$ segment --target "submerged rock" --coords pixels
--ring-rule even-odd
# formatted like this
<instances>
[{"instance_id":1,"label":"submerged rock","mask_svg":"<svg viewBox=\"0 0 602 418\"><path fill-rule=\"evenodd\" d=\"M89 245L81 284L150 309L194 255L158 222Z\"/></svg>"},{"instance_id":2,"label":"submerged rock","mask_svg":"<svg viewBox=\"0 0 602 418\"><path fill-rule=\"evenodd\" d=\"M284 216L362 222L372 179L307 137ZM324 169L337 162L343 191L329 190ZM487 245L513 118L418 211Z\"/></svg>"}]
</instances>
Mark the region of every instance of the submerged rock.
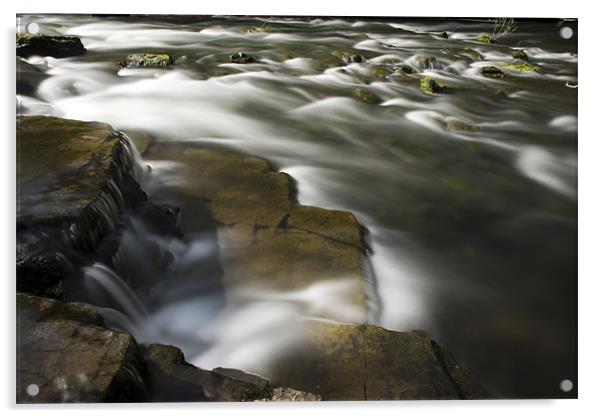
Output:
<instances>
[{"instance_id":1,"label":"submerged rock","mask_svg":"<svg viewBox=\"0 0 602 418\"><path fill-rule=\"evenodd\" d=\"M520 50L516 50L512 52L512 57L516 59L525 60L523 61L528 61L528 57L525 51L521 49Z\"/></svg>"},{"instance_id":2,"label":"submerged rock","mask_svg":"<svg viewBox=\"0 0 602 418\"><path fill-rule=\"evenodd\" d=\"M36 91L39 84L48 77L42 70L19 57L16 57L16 92L20 95L35 96Z\"/></svg>"},{"instance_id":3,"label":"submerged rock","mask_svg":"<svg viewBox=\"0 0 602 418\"><path fill-rule=\"evenodd\" d=\"M525 73L526 72L536 72L539 70L535 66L529 63L525 62L520 62L522 63L517 63L505 64L504 67L516 71Z\"/></svg>"},{"instance_id":4,"label":"submerged rock","mask_svg":"<svg viewBox=\"0 0 602 418\"><path fill-rule=\"evenodd\" d=\"M450 119L446 121L446 129L451 131L455 131L474 132L479 130L479 127L463 121L459 119Z\"/></svg>"},{"instance_id":5,"label":"submerged rock","mask_svg":"<svg viewBox=\"0 0 602 418\"><path fill-rule=\"evenodd\" d=\"M437 65L437 61L436 57L429 55L420 55L416 57L416 61L418 65L421 69L428 69L433 68Z\"/></svg>"},{"instance_id":6,"label":"submerged rock","mask_svg":"<svg viewBox=\"0 0 602 418\"><path fill-rule=\"evenodd\" d=\"M80 39L74 36L64 36L34 35L21 33L17 33L16 38L16 51L17 55L25 58L36 55L43 56L50 56L60 58L81 55L86 51Z\"/></svg>"},{"instance_id":7,"label":"submerged rock","mask_svg":"<svg viewBox=\"0 0 602 418\"><path fill-rule=\"evenodd\" d=\"M133 207L146 200L146 196L140 189L134 177L135 163L130 142L125 136L115 131L108 125L96 122L84 122L44 116L19 116L17 123L17 290L60 298L62 280L69 275L91 255L102 237L115 230L118 217L123 210Z\"/></svg>"},{"instance_id":8,"label":"submerged rock","mask_svg":"<svg viewBox=\"0 0 602 418\"><path fill-rule=\"evenodd\" d=\"M128 55L122 65L126 67L132 68L141 67L155 67L153 68L162 67L167 67L174 64L174 60L169 54L163 53L135 53Z\"/></svg>"},{"instance_id":9,"label":"submerged rock","mask_svg":"<svg viewBox=\"0 0 602 418\"><path fill-rule=\"evenodd\" d=\"M490 397L489 393L462 367L433 341L429 335L421 331L395 332L371 325L348 325L309 321L312 331L296 346L296 350L281 358L274 367L273 383L280 385L291 386L320 395L325 400L390 400L413 399L481 399Z\"/></svg>"},{"instance_id":10,"label":"submerged rock","mask_svg":"<svg viewBox=\"0 0 602 418\"><path fill-rule=\"evenodd\" d=\"M242 64L253 63L257 61L254 57L242 52L238 52L231 55L230 56L230 62L238 64Z\"/></svg>"},{"instance_id":11,"label":"submerged rock","mask_svg":"<svg viewBox=\"0 0 602 418\"><path fill-rule=\"evenodd\" d=\"M495 37L491 35L487 34L481 34L475 39L479 42L486 43L495 43L496 41Z\"/></svg>"},{"instance_id":12,"label":"submerged rock","mask_svg":"<svg viewBox=\"0 0 602 418\"><path fill-rule=\"evenodd\" d=\"M106 328L102 317L89 305L73 303L66 304L50 299L21 294L17 296L17 403L109 402L139 402L149 399L145 382L146 376L146 365L135 341L130 335Z\"/></svg>"},{"instance_id":13,"label":"submerged rock","mask_svg":"<svg viewBox=\"0 0 602 418\"><path fill-rule=\"evenodd\" d=\"M354 88L352 92L353 96L354 97L359 100L363 102L371 104L375 104L380 103L380 98L376 95L370 91L364 88Z\"/></svg>"},{"instance_id":14,"label":"submerged rock","mask_svg":"<svg viewBox=\"0 0 602 418\"><path fill-rule=\"evenodd\" d=\"M505 76L504 72L500 69L494 66L485 66L480 68L479 73L480 75L484 77L497 79L502 78Z\"/></svg>"},{"instance_id":15,"label":"submerged rock","mask_svg":"<svg viewBox=\"0 0 602 418\"><path fill-rule=\"evenodd\" d=\"M445 91L448 87L448 85L431 77L425 77L420 80L420 88L426 93L430 94L437 93Z\"/></svg>"}]
</instances>

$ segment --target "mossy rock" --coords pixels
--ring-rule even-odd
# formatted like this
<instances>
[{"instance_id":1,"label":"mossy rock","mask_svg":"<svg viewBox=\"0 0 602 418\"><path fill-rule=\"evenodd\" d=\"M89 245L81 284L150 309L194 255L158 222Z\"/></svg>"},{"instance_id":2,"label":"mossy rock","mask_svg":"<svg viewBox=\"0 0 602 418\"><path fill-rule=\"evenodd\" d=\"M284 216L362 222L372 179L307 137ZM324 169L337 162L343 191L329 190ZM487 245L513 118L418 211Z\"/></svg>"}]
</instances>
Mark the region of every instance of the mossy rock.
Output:
<instances>
[{"instance_id":1,"label":"mossy rock","mask_svg":"<svg viewBox=\"0 0 602 418\"><path fill-rule=\"evenodd\" d=\"M373 68L371 71L372 76L379 80L386 80L388 76L389 76L395 72L395 71L393 67L385 66L380 66Z\"/></svg>"},{"instance_id":2,"label":"mossy rock","mask_svg":"<svg viewBox=\"0 0 602 418\"><path fill-rule=\"evenodd\" d=\"M527 62L522 62L520 63L514 63L506 64L505 63L504 68L508 68L515 71L523 73L533 72L537 72L539 70L535 66Z\"/></svg>"},{"instance_id":3,"label":"mossy rock","mask_svg":"<svg viewBox=\"0 0 602 418\"><path fill-rule=\"evenodd\" d=\"M431 77L423 77L420 81L420 87L423 92L430 94L443 92L448 89L448 85Z\"/></svg>"},{"instance_id":4,"label":"mossy rock","mask_svg":"<svg viewBox=\"0 0 602 418\"><path fill-rule=\"evenodd\" d=\"M380 98L369 90L364 88L354 88L352 92L354 98L355 98L365 103L372 104L377 104L381 102Z\"/></svg>"},{"instance_id":5,"label":"mossy rock","mask_svg":"<svg viewBox=\"0 0 602 418\"><path fill-rule=\"evenodd\" d=\"M411 66L406 64L401 64L403 65L395 66L393 69L395 73L402 74L413 74L417 72Z\"/></svg>"},{"instance_id":6,"label":"mossy rock","mask_svg":"<svg viewBox=\"0 0 602 418\"><path fill-rule=\"evenodd\" d=\"M500 69L494 66L484 66L479 69L479 74L484 77L490 78L497 79L503 78L505 76L504 72Z\"/></svg>"},{"instance_id":7,"label":"mossy rock","mask_svg":"<svg viewBox=\"0 0 602 418\"><path fill-rule=\"evenodd\" d=\"M528 57L525 51L521 49L520 50L516 50L512 52L512 57L515 59L523 60L524 61L528 61Z\"/></svg>"},{"instance_id":8,"label":"mossy rock","mask_svg":"<svg viewBox=\"0 0 602 418\"><path fill-rule=\"evenodd\" d=\"M496 38L494 36L487 34L481 34L475 39L479 42L484 43L494 43L496 42Z\"/></svg>"},{"instance_id":9,"label":"mossy rock","mask_svg":"<svg viewBox=\"0 0 602 418\"><path fill-rule=\"evenodd\" d=\"M43 56L50 56L58 58L62 58L84 54L86 50L79 38L74 36L64 36L34 35L21 33L17 33L16 38L16 51L17 55L25 58L36 55Z\"/></svg>"},{"instance_id":10,"label":"mossy rock","mask_svg":"<svg viewBox=\"0 0 602 418\"><path fill-rule=\"evenodd\" d=\"M165 53L134 53L128 55L125 60L122 64L122 66L130 68L145 67L158 68L167 67L174 64L173 58L169 54Z\"/></svg>"},{"instance_id":11,"label":"mossy rock","mask_svg":"<svg viewBox=\"0 0 602 418\"><path fill-rule=\"evenodd\" d=\"M267 24L257 27L246 27L243 32L250 33L271 33L275 30L274 29L271 25Z\"/></svg>"},{"instance_id":12,"label":"mossy rock","mask_svg":"<svg viewBox=\"0 0 602 418\"><path fill-rule=\"evenodd\" d=\"M452 131L475 132L480 130L479 127L466 122L459 119L448 119L446 122L446 129Z\"/></svg>"}]
</instances>

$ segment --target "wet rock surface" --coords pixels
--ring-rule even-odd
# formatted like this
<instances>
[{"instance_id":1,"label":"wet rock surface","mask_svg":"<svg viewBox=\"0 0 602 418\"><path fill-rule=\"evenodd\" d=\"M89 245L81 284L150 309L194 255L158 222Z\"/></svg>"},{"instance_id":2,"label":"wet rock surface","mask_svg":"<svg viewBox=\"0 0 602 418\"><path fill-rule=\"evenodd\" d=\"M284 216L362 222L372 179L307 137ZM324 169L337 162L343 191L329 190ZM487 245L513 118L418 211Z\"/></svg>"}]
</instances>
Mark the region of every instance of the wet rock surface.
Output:
<instances>
[{"instance_id":1,"label":"wet rock surface","mask_svg":"<svg viewBox=\"0 0 602 418\"><path fill-rule=\"evenodd\" d=\"M144 383L146 370L143 358L134 339L130 335L105 328L103 318L90 306L82 304L67 304L51 299L19 294L17 298L17 403L105 402L134 402L147 400L148 394Z\"/></svg>"},{"instance_id":2,"label":"wet rock surface","mask_svg":"<svg viewBox=\"0 0 602 418\"><path fill-rule=\"evenodd\" d=\"M18 351L17 370L17 403L125 402L189 402L212 401L233 402L258 400L271 401L310 401L321 400L318 396L288 388L273 388L267 379L235 369L216 368L212 371L200 369L186 362L180 348L158 344L147 344L139 346L131 335L107 328L103 318L93 306L77 303L65 303L51 299L24 294L17 294L17 347Z\"/></svg>"},{"instance_id":3,"label":"wet rock surface","mask_svg":"<svg viewBox=\"0 0 602 418\"><path fill-rule=\"evenodd\" d=\"M275 367L272 378L275 384L293 387L321 395L324 400L361 400L448 399L478 399L491 397L485 389L461 366L435 343L427 333L421 331L403 332L390 331L376 326L335 324L312 321L308 325L311 331L290 356L281 359Z\"/></svg>"},{"instance_id":4,"label":"wet rock surface","mask_svg":"<svg viewBox=\"0 0 602 418\"><path fill-rule=\"evenodd\" d=\"M131 146L128 139L105 124L94 122L84 122L44 116L19 116L17 120L17 286L18 290L60 298L62 281L67 276L91 254L102 237L115 230L120 213L146 200L146 195L142 192L133 176L135 167Z\"/></svg>"},{"instance_id":5,"label":"wet rock surface","mask_svg":"<svg viewBox=\"0 0 602 418\"><path fill-rule=\"evenodd\" d=\"M86 50L79 38L71 36L30 35L30 34L18 33L16 37L16 51L17 55L25 58L36 55L39 56L50 56L60 58L75 56L83 54Z\"/></svg>"},{"instance_id":6,"label":"wet rock surface","mask_svg":"<svg viewBox=\"0 0 602 418\"><path fill-rule=\"evenodd\" d=\"M364 254L367 250L364 244L362 227L351 213L303 206L296 203L292 181L287 174L273 170L265 160L232 151L173 144L157 145L146 150L145 158L163 160L167 159L179 163L183 174L189 181L177 187L180 192L193 198L207 201L211 215L217 224L221 264L225 271L224 281L226 287L250 285L279 290L293 290L300 289L324 279L342 278L351 280L355 283L350 302L361 307L366 307L363 280L366 266Z\"/></svg>"}]
</instances>

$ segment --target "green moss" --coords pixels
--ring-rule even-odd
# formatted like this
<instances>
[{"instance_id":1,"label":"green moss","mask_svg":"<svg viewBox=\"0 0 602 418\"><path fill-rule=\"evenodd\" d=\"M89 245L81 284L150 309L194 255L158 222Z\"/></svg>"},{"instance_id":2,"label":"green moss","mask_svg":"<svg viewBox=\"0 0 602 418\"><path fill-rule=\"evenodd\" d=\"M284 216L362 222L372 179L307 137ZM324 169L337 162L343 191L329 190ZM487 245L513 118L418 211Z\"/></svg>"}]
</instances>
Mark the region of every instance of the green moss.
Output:
<instances>
[{"instance_id":1,"label":"green moss","mask_svg":"<svg viewBox=\"0 0 602 418\"><path fill-rule=\"evenodd\" d=\"M522 50L517 50L513 51L512 56L513 58L518 59L525 61L528 61L528 57L525 51L521 49Z\"/></svg>"},{"instance_id":2,"label":"green moss","mask_svg":"<svg viewBox=\"0 0 602 418\"><path fill-rule=\"evenodd\" d=\"M505 68L509 68L520 72L537 72L537 68L533 65L526 62L521 62L523 63L513 63L504 65Z\"/></svg>"},{"instance_id":3,"label":"green moss","mask_svg":"<svg viewBox=\"0 0 602 418\"><path fill-rule=\"evenodd\" d=\"M475 39L479 42L486 43L495 43L496 41L495 37L492 36L488 34L481 34Z\"/></svg>"},{"instance_id":4,"label":"green moss","mask_svg":"<svg viewBox=\"0 0 602 418\"><path fill-rule=\"evenodd\" d=\"M375 104L379 103L380 101L379 97L375 95L375 94L368 90L363 88L355 88L352 92L354 98L366 103Z\"/></svg>"},{"instance_id":5,"label":"green moss","mask_svg":"<svg viewBox=\"0 0 602 418\"><path fill-rule=\"evenodd\" d=\"M425 77L420 80L420 88L426 93L432 94L433 93L441 92L447 89L448 85L442 82L436 80L430 77Z\"/></svg>"},{"instance_id":6,"label":"green moss","mask_svg":"<svg viewBox=\"0 0 602 418\"><path fill-rule=\"evenodd\" d=\"M498 68L494 66L485 66L480 68L479 73L481 75L484 77L497 79L502 78L505 76L504 72Z\"/></svg>"}]
</instances>

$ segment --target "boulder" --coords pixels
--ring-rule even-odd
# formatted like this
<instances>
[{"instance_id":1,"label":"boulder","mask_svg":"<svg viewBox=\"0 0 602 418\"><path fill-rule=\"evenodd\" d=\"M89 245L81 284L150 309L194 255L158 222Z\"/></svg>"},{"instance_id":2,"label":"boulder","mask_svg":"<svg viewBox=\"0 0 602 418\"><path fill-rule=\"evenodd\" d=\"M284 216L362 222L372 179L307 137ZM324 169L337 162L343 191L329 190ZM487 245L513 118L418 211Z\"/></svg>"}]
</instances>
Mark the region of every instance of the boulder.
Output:
<instances>
[{"instance_id":1,"label":"boulder","mask_svg":"<svg viewBox=\"0 0 602 418\"><path fill-rule=\"evenodd\" d=\"M416 62L420 69L429 69L433 68L438 65L437 64L437 60L435 56L427 55L418 55L416 58Z\"/></svg>"},{"instance_id":2,"label":"boulder","mask_svg":"<svg viewBox=\"0 0 602 418\"><path fill-rule=\"evenodd\" d=\"M36 55L41 56L50 56L60 58L81 55L86 51L80 39L73 36L62 36L36 35L17 33L16 38L16 51L17 55L25 58Z\"/></svg>"},{"instance_id":3,"label":"boulder","mask_svg":"<svg viewBox=\"0 0 602 418\"><path fill-rule=\"evenodd\" d=\"M122 66L130 68L144 67L157 68L167 67L174 64L174 60L169 54L165 53L134 53L127 56L125 60L122 64Z\"/></svg>"},{"instance_id":4,"label":"boulder","mask_svg":"<svg viewBox=\"0 0 602 418\"><path fill-rule=\"evenodd\" d=\"M523 73L533 72L537 72L539 70L535 66L527 62L521 62L519 63L514 63L506 64L505 63L504 68L512 69L511 70Z\"/></svg>"},{"instance_id":5,"label":"boulder","mask_svg":"<svg viewBox=\"0 0 602 418\"><path fill-rule=\"evenodd\" d=\"M419 331L396 332L369 325L350 325L308 321L311 331L300 341L295 350L281 357L274 366L271 377L274 384L293 387L319 395L325 400L369 400L482 399L491 396L474 377L436 344L427 333Z\"/></svg>"},{"instance_id":6,"label":"boulder","mask_svg":"<svg viewBox=\"0 0 602 418\"><path fill-rule=\"evenodd\" d=\"M500 69L494 66L485 66L480 68L479 73L480 75L484 77L497 79L502 78L505 76L504 72Z\"/></svg>"},{"instance_id":7,"label":"boulder","mask_svg":"<svg viewBox=\"0 0 602 418\"><path fill-rule=\"evenodd\" d=\"M96 122L84 122L44 116L19 116L17 123L17 290L60 298L62 280L68 276L92 254L101 238L115 230L121 213L126 209L134 207L147 199L134 178L136 164L130 142L123 134L115 131L108 125Z\"/></svg>"},{"instance_id":8,"label":"boulder","mask_svg":"<svg viewBox=\"0 0 602 418\"><path fill-rule=\"evenodd\" d=\"M17 294L17 403L115 402L137 402L148 400L145 362L134 339L130 335L106 328L102 317L90 306L77 303L63 303L51 299L22 294Z\"/></svg>"}]
</instances>

